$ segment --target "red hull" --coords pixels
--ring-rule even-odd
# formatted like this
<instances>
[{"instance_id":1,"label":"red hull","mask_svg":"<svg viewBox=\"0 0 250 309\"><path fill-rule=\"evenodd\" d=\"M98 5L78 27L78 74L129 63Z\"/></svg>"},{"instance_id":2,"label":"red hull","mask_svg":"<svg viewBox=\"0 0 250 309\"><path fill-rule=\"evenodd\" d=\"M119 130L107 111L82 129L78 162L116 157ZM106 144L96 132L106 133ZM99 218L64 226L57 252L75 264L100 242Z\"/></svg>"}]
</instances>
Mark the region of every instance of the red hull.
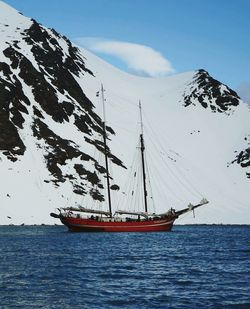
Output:
<instances>
[{"instance_id":1,"label":"red hull","mask_svg":"<svg viewBox=\"0 0 250 309\"><path fill-rule=\"evenodd\" d=\"M61 222L68 227L70 231L75 232L149 232L166 231L170 231L176 218L175 217L163 219L153 220L136 221L128 222L108 222L98 221L90 219L79 218L65 217L61 217Z\"/></svg>"}]
</instances>

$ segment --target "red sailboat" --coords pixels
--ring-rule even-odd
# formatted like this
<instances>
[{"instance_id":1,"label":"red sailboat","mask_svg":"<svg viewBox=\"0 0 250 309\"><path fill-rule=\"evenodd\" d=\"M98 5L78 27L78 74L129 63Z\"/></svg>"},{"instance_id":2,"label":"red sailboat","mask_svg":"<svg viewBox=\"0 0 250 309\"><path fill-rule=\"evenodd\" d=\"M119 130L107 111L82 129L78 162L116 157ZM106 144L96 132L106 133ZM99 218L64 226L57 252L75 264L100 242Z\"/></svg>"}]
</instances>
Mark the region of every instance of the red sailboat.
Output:
<instances>
[{"instance_id":1,"label":"red sailboat","mask_svg":"<svg viewBox=\"0 0 250 309\"><path fill-rule=\"evenodd\" d=\"M197 208L208 203L207 199L202 199L198 204L194 205L190 204L184 209L177 211L171 208L171 209L163 213L157 214L148 212L146 179L146 172L144 156L145 147L144 143L142 119L141 104L139 103L141 125L140 142L141 161L142 171L142 177L144 201L144 211L138 212L120 210L112 212L109 169L106 138L106 129L105 118L103 122L103 137L106 172L107 187L108 207L108 211L97 210L86 208L81 206L75 207L70 207L58 208L59 213L51 213L50 215L55 218L59 218L63 224L68 227L69 231L76 232L148 232L171 231L174 221L182 214L192 211ZM104 96L104 90L102 85L101 88L101 94L103 106L105 101Z\"/></svg>"}]
</instances>

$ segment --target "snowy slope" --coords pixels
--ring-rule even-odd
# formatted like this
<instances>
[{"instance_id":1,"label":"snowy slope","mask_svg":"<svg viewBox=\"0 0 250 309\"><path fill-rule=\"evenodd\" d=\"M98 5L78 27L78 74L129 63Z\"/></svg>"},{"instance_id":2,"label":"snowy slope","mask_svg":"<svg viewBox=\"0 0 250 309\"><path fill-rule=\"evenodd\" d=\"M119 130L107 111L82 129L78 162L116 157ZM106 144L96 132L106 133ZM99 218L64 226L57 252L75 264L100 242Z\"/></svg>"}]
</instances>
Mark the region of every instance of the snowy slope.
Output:
<instances>
[{"instance_id":1,"label":"snowy slope","mask_svg":"<svg viewBox=\"0 0 250 309\"><path fill-rule=\"evenodd\" d=\"M138 138L139 122L138 101L142 102L143 110L145 141L147 149L147 159L153 194L153 200L149 192L149 199L154 202L155 210L161 212L172 207L179 209L186 206L190 202L196 203L204 196L210 201L209 205L197 211L195 220L191 214L181 219L178 223L250 223L249 198L249 152L250 134L249 107L239 99L235 93L224 85L214 80L204 71L189 72L163 78L145 78L133 76L118 70L84 49L78 49L67 39L54 31L46 28L27 18L0 1L0 172L2 180L0 194L0 224L26 224L55 223L54 219L49 217L49 213L58 207L80 203L89 207L95 206L106 209L105 185L104 165L101 145L97 142L102 132L102 106L100 98L95 95L103 82L105 90L107 126L109 126L108 143L110 150L109 155L112 162L112 183L119 186L120 190L113 192L112 197L114 207L124 208L124 205L131 207L131 198L127 192L128 180L131 175L131 166Z\"/></svg>"},{"instance_id":2,"label":"snowy slope","mask_svg":"<svg viewBox=\"0 0 250 309\"><path fill-rule=\"evenodd\" d=\"M158 173L155 180L156 191L154 195L157 205L161 205L162 209L167 205L173 205L178 208L189 201L197 201L201 196L205 196L211 201L208 206L198 211L199 215L194 220L190 215L177 222L222 223L249 223L250 218L249 205L249 179L245 176L249 168L244 169L235 164L230 164L240 151L249 147L249 134L250 130L249 113L249 107L242 102L237 106L231 106L231 110L224 113L212 112L198 104L197 100L193 99L193 105L184 108L183 95L190 84L197 85L193 80L198 72L190 72L164 78L153 79L135 77L119 71L83 49L84 54L87 59L86 65L91 68L100 81L105 81L106 91L110 120L119 127L121 121L120 112L124 118L123 122L131 131L119 129L120 138L113 140L112 148L119 154L119 148L123 161L132 151L133 143L126 143L126 154L119 141L128 141L133 139L136 124L138 128L138 100L142 101L146 125L150 137L145 136L147 146L151 149L151 157L149 157L149 166L155 166ZM93 91L96 80L89 78L88 84L91 89L86 89L89 98L94 99ZM159 152L156 151L157 143ZM222 85L222 89L226 86Z\"/></svg>"}]
</instances>

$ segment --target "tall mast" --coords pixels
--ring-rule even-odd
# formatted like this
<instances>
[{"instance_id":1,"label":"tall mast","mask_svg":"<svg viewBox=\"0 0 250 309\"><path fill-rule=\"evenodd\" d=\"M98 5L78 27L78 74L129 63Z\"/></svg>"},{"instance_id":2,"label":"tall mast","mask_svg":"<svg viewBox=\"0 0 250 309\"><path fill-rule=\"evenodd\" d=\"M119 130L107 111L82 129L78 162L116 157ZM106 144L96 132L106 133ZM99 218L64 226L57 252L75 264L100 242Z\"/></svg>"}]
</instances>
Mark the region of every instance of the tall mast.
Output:
<instances>
[{"instance_id":1,"label":"tall mast","mask_svg":"<svg viewBox=\"0 0 250 309\"><path fill-rule=\"evenodd\" d=\"M101 84L101 96L103 107L103 135L104 147L105 163L106 171L107 187L108 197L108 201L110 216L112 216L111 198L110 189L110 179L109 174L108 155L106 138L106 125L105 104L104 91L103 84Z\"/></svg>"},{"instance_id":2,"label":"tall mast","mask_svg":"<svg viewBox=\"0 0 250 309\"><path fill-rule=\"evenodd\" d=\"M140 140L140 144L142 164L143 180L144 198L144 205L146 214L148 212L147 201L147 196L146 179L145 165L144 152L145 148L143 134L143 126L142 117L141 102L139 101L140 119L141 129Z\"/></svg>"}]
</instances>

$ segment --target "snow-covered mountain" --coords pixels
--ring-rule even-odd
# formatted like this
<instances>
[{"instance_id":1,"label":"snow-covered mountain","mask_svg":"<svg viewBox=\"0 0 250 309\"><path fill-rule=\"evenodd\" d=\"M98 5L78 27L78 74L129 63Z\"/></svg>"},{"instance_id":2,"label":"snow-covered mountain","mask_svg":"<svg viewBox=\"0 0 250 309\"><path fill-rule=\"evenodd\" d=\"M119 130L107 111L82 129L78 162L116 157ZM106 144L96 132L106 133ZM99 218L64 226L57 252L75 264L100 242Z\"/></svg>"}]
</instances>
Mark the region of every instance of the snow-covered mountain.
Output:
<instances>
[{"instance_id":1,"label":"snow-covered mountain","mask_svg":"<svg viewBox=\"0 0 250 309\"><path fill-rule=\"evenodd\" d=\"M190 215L178 220L179 223L250 223L249 199L250 157L250 111L248 105L241 101L235 92L213 78L204 70L184 73L162 78L142 78L122 72L103 61L88 51L75 46L69 40L52 29L46 28L0 1L0 173L1 177L0 200L0 224L24 224L56 223L54 219L49 217L49 213L58 207L80 204L89 207L106 207L105 172L103 153L104 146L100 137L103 133L102 112L102 102L97 94L103 82L105 90L105 102L108 137L108 155L112 165L111 171L112 181L112 198L114 209L132 205L131 197L127 190L138 136L139 122L138 101L141 100L143 108L145 142L147 149L147 160L153 194L149 193L149 199L154 202L156 211L163 211L172 207L179 209L186 206L190 202L197 203L204 195L211 203L198 211L195 219Z\"/></svg>"}]
</instances>

